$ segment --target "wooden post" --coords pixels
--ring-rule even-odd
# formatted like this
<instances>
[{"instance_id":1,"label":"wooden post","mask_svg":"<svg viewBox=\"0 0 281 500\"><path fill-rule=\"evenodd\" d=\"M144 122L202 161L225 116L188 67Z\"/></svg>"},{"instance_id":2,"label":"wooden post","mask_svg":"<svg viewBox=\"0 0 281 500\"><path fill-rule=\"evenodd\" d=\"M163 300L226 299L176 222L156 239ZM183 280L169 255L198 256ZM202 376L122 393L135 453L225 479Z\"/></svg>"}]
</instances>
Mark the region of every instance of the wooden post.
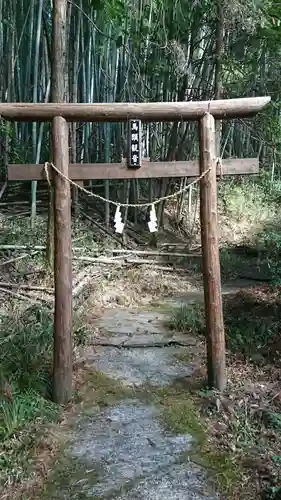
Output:
<instances>
[{"instance_id":1,"label":"wooden post","mask_svg":"<svg viewBox=\"0 0 281 500\"><path fill-rule=\"evenodd\" d=\"M226 382L225 341L223 317L221 285L218 238L217 209L216 157L215 138L215 122L214 118L211 114L207 113L200 121L200 174L211 168L210 172L204 176L200 183L200 207L202 250L204 287L205 307L207 335L207 352L208 382L210 387L214 387L221 391L225 388Z\"/></svg>"},{"instance_id":2,"label":"wooden post","mask_svg":"<svg viewBox=\"0 0 281 500\"><path fill-rule=\"evenodd\" d=\"M66 403L72 398L72 259L71 236L71 196L69 183L57 173L54 177L55 186L54 203L54 270L55 292L54 344L53 391L53 400L61 405ZM68 81L67 64L66 56L67 52L66 39L67 15L67 0L54 0L52 23L53 30L52 45L52 84L51 89L52 101L56 103L66 102ZM58 114L52 121L52 155L54 164L67 178L69 167L69 142L68 125L65 119Z\"/></svg>"},{"instance_id":3,"label":"wooden post","mask_svg":"<svg viewBox=\"0 0 281 500\"><path fill-rule=\"evenodd\" d=\"M53 0L52 21L52 47L51 70L51 100L55 103L64 103L66 100L68 80L66 53L66 26L67 0ZM54 196L53 189L49 187L48 231L47 250L46 254L47 262L50 268L53 269L54 255L54 214L53 210L54 202L53 200ZM56 116L62 116L58 112Z\"/></svg>"},{"instance_id":4,"label":"wooden post","mask_svg":"<svg viewBox=\"0 0 281 500\"><path fill-rule=\"evenodd\" d=\"M72 393L72 264L71 231L71 200L70 187L69 183L58 174L54 174L55 190L55 254L54 265L55 299L54 338L53 400L60 404L65 404L71 399ZM55 165L64 175L68 177L69 154L68 139L68 125L64 118L57 117L53 119L52 130L53 160Z\"/></svg>"}]
</instances>

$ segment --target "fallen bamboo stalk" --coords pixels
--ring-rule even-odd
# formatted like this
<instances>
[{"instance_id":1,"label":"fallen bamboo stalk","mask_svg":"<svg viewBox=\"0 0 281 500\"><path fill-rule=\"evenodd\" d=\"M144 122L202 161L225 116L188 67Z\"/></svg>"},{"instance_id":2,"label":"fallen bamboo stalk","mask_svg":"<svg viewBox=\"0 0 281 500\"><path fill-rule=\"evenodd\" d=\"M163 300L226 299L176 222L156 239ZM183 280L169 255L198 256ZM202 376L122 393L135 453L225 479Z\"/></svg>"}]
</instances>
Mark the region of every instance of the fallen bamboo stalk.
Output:
<instances>
[{"instance_id":1,"label":"fallen bamboo stalk","mask_svg":"<svg viewBox=\"0 0 281 500\"><path fill-rule=\"evenodd\" d=\"M131 265L144 265L151 268L156 270L169 271L169 272L174 271L178 272L179 271L186 274L190 273L190 271L180 267L176 267L172 263L169 267L169 263L165 266L161 266L156 264L157 261L151 260L142 260L130 259L130 260L126 258L122 260L114 260L114 258L107 258L102 260L98 258L84 257L73 257L74 260L89 262L94 262L107 265L113 264L117 264L121 266L127 267Z\"/></svg>"},{"instance_id":2,"label":"fallen bamboo stalk","mask_svg":"<svg viewBox=\"0 0 281 500\"><path fill-rule=\"evenodd\" d=\"M186 244L169 244L160 243L158 244L158 248L160 248L160 252L163 248L163 250L167 251L168 247L169 248L173 249L177 251L184 250L189 250L188 245Z\"/></svg>"},{"instance_id":3,"label":"fallen bamboo stalk","mask_svg":"<svg viewBox=\"0 0 281 500\"><path fill-rule=\"evenodd\" d=\"M150 264L155 264L160 261L158 261L150 259L130 259L126 256L122 255L119 255L114 257L109 257L99 256L101 257L75 256L72 258L75 260L89 262L95 262L105 264L135 264L139 265ZM174 265L174 263L165 262L165 264L170 265ZM124 260L119 260L122 259Z\"/></svg>"},{"instance_id":4,"label":"fallen bamboo stalk","mask_svg":"<svg viewBox=\"0 0 281 500\"><path fill-rule=\"evenodd\" d=\"M34 252L30 253L32 254L24 254L22 255L8 260L0 263L0 267L3 266L16 262L25 258L33 256L39 253L38 251Z\"/></svg>"},{"instance_id":5,"label":"fallen bamboo stalk","mask_svg":"<svg viewBox=\"0 0 281 500\"><path fill-rule=\"evenodd\" d=\"M190 274L191 272L191 271L181 267L177 267L171 266L170 267L150 264L145 264L146 267L155 270L160 270L166 272L180 272L183 274Z\"/></svg>"},{"instance_id":6,"label":"fallen bamboo stalk","mask_svg":"<svg viewBox=\"0 0 281 500\"><path fill-rule=\"evenodd\" d=\"M176 246L182 247L180 246L186 247L187 245L186 243L182 242L173 242L175 243L169 242L160 242L159 245L160 247L165 246L169 246L178 247Z\"/></svg>"},{"instance_id":7,"label":"fallen bamboo stalk","mask_svg":"<svg viewBox=\"0 0 281 500\"><path fill-rule=\"evenodd\" d=\"M1 188L0 193L0 199L1 199L6 189L7 185L7 181L6 180Z\"/></svg>"},{"instance_id":8,"label":"fallen bamboo stalk","mask_svg":"<svg viewBox=\"0 0 281 500\"><path fill-rule=\"evenodd\" d=\"M0 245L0 250L29 250L29 249L41 251L39 250L45 250L47 246L43 245L21 245L16 245L6 244L8 245L2 244L4 245Z\"/></svg>"},{"instance_id":9,"label":"fallen bamboo stalk","mask_svg":"<svg viewBox=\"0 0 281 500\"><path fill-rule=\"evenodd\" d=\"M103 260L110 259L127 258L124 254L133 255L142 255L164 257L171 257L194 258L201 258L203 255L194 253L166 252L160 252L148 250L141 250L119 249L108 249L106 253L118 254L118 256L109 258L108 256L101 255L94 257L87 256L81 257L72 257L76 260L83 260L91 262L101 261ZM0 250L26 250L30 249L34 250L41 251L45 250L46 246L44 245L26 246L28 245L0 245ZM73 252L78 251L85 251L85 247L73 247ZM92 249L93 253L99 254L100 250L93 250ZM155 261L145 261L145 260L141 263L150 263Z\"/></svg>"},{"instance_id":10,"label":"fallen bamboo stalk","mask_svg":"<svg viewBox=\"0 0 281 500\"><path fill-rule=\"evenodd\" d=\"M81 282L77 284L75 288L73 288L72 293L72 297L75 298L79 295L86 285L90 282L93 277L92 275L88 275L90 276L86 276Z\"/></svg>"},{"instance_id":11,"label":"fallen bamboo stalk","mask_svg":"<svg viewBox=\"0 0 281 500\"><path fill-rule=\"evenodd\" d=\"M78 237L77 237L72 240L73 243L79 241L83 239L88 235L86 234L83 235Z\"/></svg>"},{"instance_id":12,"label":"fallen bamboo stalk","mask_svg":"<svg viewBox=\"0 0 281 500\"><path fill-rule=\"evenodd\" d=\"M36 299L24 294L19 294L21 293L14 292L5 288L0 288L0 292L13 296L21 300L27 300L33 303L35 303L37 304L43 301L44 302L49 302L45 300L46 299L36 298Z\"/></svg>"},{"instance_id":13,"label":"fallen bamboo stalk","mask_svg":"<svg viewBox=\"0 0 281 500\"><path fill-rule=\"evenodd\" d=\"M146 259L130 259L126 257L125 256L124 261L125 263L141 265L146 264L154 264L159 263L159 261L158 260ZM169 266L169 265L171 266L176 265L172 262L166 262L166 261L162 263L164 263ZM161 263L161 260L160 262Z\"/></svg>"},{"instance_id":14,"label":"fallen bamboo stalk","mask_svg":"<svg viewBox=\"0 0 281 500\"><path fill-rule=\"evenodd\" d=\"M6 244L2 244L4 245L0 245L0 250L29 250L29 249L41 251L46 250L46 245L28 245ZM73 242L77 242L86 237L86 235L84 235L73 239ZM73 251L74 250L80 251L85 250L85 247L73 247Z\"/></svg>"},{"instance_id":15,"label":"fallen bamboo stalk","mask_svg":"<svg viewBox=\"0 0 281 500\"><path fill-rule=\"evenodd\" d=\"M77 298L78 296L82 291L92 280L97 278L98 276L97 272L96 274L90 274L86 276L73 288L72 295L73 298Z\"/></svg>"},{"instance_id":16,"label":"fallen bamboo stalk","mask_svg":"<svg viewBox=\"0 0 281 500\"><path fill-rule=\"evenodd\" d=\"M80 292L80 288L82 289L85 284L86 286L86 279L94 279L99 276L99 272L95 266L87 266L75 276L73 282L73 296L77 296ZM83 287L82 285L83 282Z\"/></svg>"},{"instance_id":17,"label":"fallen bamboo stalk","mask_svg":"<svg viewBox=\"0 0 281 500\"><path fill-rule=\"evenodd\" d=\"M3 206L7 206L24 205L29 205L30 203L30 201L22 201L18 200L20 201L15 201L1 202L0 204L1 208ZM37 203L42 203L42 201L40 200L38 200Z\"/></svg>"},{"instance_id":18,"label":"fallen bamboo stalk","mask_svg":"<svg viewBox=\"0 0 281 500\"><path fill-rule=\"evenodd\" d=\"M28 210L28 211L16 213L10 214L6 216L6 219L11 219L15 217L19 218L20 217L25 217L26 215L30 215L30 210ZM42 210L42 207L40 207L39 206L37 211L39 214L40 210L39 209L41 208Z\"/></svg>"},{"instance_id":19,"label":"fallen bamboo stalk","mask_svg":"<svg viewBox=\"0 0 281 500\"><path fill-rule=\"evenodd\" d=\"M40 291L53 294L55 289L43 287L39 286L27 285L23 285L15 283L1 282L0 283L0 287L3 288L16 288L24 290L36 291Z\"/></svg>"},{"instance_id":20,"label":"fallen bamboo stalk","mask_svg":"<svg viewBox=\"0 0 281 500\"><path fill-rule=\"evenodd\" d=\"M117 263L123 263L119 261L125 257L122 255L118 255L118 256L108 258L108 257L103 256L97 257L79 256L75 256L74 255L73 260L89 262L94 262L106 264Z\"/></svg>"},{"instance_id":21,"label":"fallen bamboo stalk","mask_svg":"<svg viewBox=\"0 0 281 500\"><path fill-rule=\"evenodd\" d=\"M129 253L133 255L142 255L161 256L182 257L201 257L201 254L186 253L186 254L182 253L172 252L165 252L149 250L134 250L118 249L114 249L110 251L114 254L117 253Z\"/></svg>"}]
</instances>

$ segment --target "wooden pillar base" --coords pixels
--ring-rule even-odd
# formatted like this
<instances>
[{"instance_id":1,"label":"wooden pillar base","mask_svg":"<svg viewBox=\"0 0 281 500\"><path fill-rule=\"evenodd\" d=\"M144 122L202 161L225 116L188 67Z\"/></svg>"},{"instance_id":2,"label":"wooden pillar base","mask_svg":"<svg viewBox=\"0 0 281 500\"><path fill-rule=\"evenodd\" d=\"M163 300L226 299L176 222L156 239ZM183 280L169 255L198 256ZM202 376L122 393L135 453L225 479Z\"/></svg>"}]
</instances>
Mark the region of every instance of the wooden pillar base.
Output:
<instances>
[{"instance_id":1,"label":"wooden pillar base","mask_svg":"<svg viewBox=\"0 0 281 500\"><path fill-rule=\"evenodd\" d=\"M54 401L60 404L65 404L72 398L72 254L71 231L71 195L69 182L63 179L59 174L55 173L54 178L55 189L54 198L55 235L54 240L54 252L55 309L54 326L54 356L53 379L53 397ZM65 119L61 117L55 117L52 123L53 162L57 169L68 178L69 155L68 142L68 125Z\"/></svg>"}]
</instances>

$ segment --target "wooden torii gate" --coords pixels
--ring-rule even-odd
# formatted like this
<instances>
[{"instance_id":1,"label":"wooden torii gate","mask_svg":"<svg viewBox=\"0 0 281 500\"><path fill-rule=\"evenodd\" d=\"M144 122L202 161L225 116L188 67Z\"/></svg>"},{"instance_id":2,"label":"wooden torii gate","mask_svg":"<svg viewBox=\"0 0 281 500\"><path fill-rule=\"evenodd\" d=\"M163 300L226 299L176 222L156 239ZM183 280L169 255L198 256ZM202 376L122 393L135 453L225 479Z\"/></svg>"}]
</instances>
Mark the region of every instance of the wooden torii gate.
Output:
<instances>
[{"instance_id":1,"label":"wooden torii gate","mask_svg":"<svg viewBox=\"0 0 281 500\"><path fill-rule=\"evenodd\" d=\"M221 173L217 167L217 160L215 148L215 120L254 116L270 102L270 96L238 99L196 102L88 104L30 104L18 103L0 104L0 116L6 120L25 121L52 121L52 148L54 165L65 177L74 180L101 179L129 179L175 177L197 177L208 171L200 181L200 211L205 304L207 335L207 364L209 385L223 391L226 383L225 342L223 318L217 221L217 175ZM192 161L153 162L143 161L141 167L137 169L128 168L126 163L100 164L69 164L68 122L125 122L131 118L149 122L162 121L186 121L191 120L199 122L200 159ZM54 173L55 235L54 279L55 283L54 342L54 399L60 403L65 403L71 398L72 390L72 259L71 236L71 198L69 182L58 173ZM259 170L259 162L257 158L223 160L223 171L224 175L247 174L256 174ZM45 179L44 165L13 165L8 166L8 180L39 180Z\"/></svg>"}]
</instances>

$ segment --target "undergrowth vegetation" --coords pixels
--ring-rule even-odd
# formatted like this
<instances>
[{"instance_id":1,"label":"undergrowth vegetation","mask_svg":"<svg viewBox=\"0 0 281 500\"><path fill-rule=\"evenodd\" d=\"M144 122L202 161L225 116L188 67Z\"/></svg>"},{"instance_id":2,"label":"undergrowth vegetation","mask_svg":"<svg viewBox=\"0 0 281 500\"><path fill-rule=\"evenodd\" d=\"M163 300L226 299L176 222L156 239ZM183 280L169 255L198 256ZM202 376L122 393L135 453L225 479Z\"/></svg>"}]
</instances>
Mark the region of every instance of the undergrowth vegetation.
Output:
<instances>
[{"instance_id":1,"label":"undergrowth vegetation","mask_svg":"<svg viewBox=\"0 0 281 500\"><path fill-rule=\"evenodd\" d=\"M1 316L0 331L0 478L1 486L21 483L23 479L28 478L32 471L32 465L36 459L36 448L43 442L48 432L48 424L59 421L62 415L62 408L51 401L53 344L53 313L47 307L35 304L29 307L19 314L16 312ZM86 342L87 333L74 315L74 345L82 345Z\"/></svg>"},{"instance_id":2,"label":"undergrowth vegetation","mask_svg":"<svg viewBox=\"0 0 281 500\"><path fill-rule=\"evenodd\" d=\"M13 483L22 479L22 476L28 474L28 465L39 437L38 430L45 428L41 425L59 418L60 410L50 399L52 354L52 317L50 312L33 305L18 317L14 315L1 316L0 335L1 342L0 357L0 437L1 443L0 466L1 482Z\"/></svg>"},{"instance_id":3,"label":"undergrowth vegetation","mask_svg":"<svg viewBox=\"0 0 281 500\"><path fill-rule=\"evenodd\" d=\"M271 285L224 296L223 306L228 354L228 372L229 384L224 394L219 396L210 391L201 391L199 404L203 409L203 414L212 421L213 440L225 451L249 471L247 485L252 481L255 474L259 482L259 493L248 498L258 498L279 500L281 492L281 476L280 472L281 456L281 421L280 390L281 368L280 358L281 350L280 332L281 300L279 288ZM175 310L169 322L170 328L187 333L197 334L203 337L205 333L205 321L204 306L200 304L189 304Z\"/></svg>"},{"instance_id":4,"label":"undergrowth vegetation","mask_svg":"<svg viewBox=\"0 0 281 500\"><path fill-rule=\"evenodd\" d=\"M248 277L252 282L253 287L223 296L223 307L228 357L228 386L223 396L204 389L197 393L201 416L205 416L211 422L210 431L213 442L233 459L233 463L243 467L243 495L247 498L260 498L268 500L277 500L281 498L281 476L280 472L281 458L281 418L280 393L281 365L280 361L281 347L280 333L281 301L280 287L281 281L281 236L280 215L281 185L279 181L271 182L266 174L253 179L237 179L219 185L220 252L222 279L234 278L239 285L239 278ZM204 338L206 332L205 325L205 309L202 303L182 305L174 311L169 321L169 327L174 330L198 335ZM256 487L247 488L254 480Z\"/></svg>"},{"instance_id":5,"label":"undergrowth vegetation","mask_svg":"<svg viewBox=\"0 0 281 500\"><path fill-rule=\"evenodd\" d=\"M266 225L275 220L279 210L279 204L281 196L281 183L277 181L272 182L267 172L263 170L258 177L242 176L227 181L222 181L219 185L219 192L218 201L220 214L225 217L225 222L229 217L229 221L233 223L232 227L234 232L233 236L235 237L235 232L244 228L240 223L244 223L247 227L252 226L252 230L251 234L255 236L257 228Z\"/></svg>"},{"instance_id":6,"label":"undergrowth vegetation","mask_svg":"<svg viewBox=\"0 0 281 500\"><path fill-rule=\"evenodd\" d=\"M25 479L29 479L32 474L38 446L45 442L49 424L61 418L61 409L51 401L53 349L53 317L51 295L46 297L42 294L38 297L21 289L20 301L12 288L11 294L3 295L0 306L0 466L0 482L2 487L19 484ZM38 216L36 223L31 230L29 218L9 217L2 215L0 221L0 245L10 245L11 249L1 249L1 277L3 282L9 281L15 284L37 284L43 287L52 285L52 277L45 260L44 252L34 252L34 245L45 245L46 217ZM79 314L74 313L74 343L80 345L84 343L87 334ZM85 235L85 225L81 228L81 222L78 217L73 224L73 238L83 238L83 243L88 239L92 243L91 235ZM20 252L14 250L13 245L25 245L26 249Z\"/></svg>"},{"instance_id":7,"label":"undergrowth vegetation","mask_svg":"<svg viewBox=\"0 0 281 500\"><path fill-rule=\"evenodd\" d=\"M277 292L269 286L263 287L250 291L242 291L234 295L225 296L223 301L224 311L224 320L226 332L227 348L234 354L240 358L249 360L258 364L263 363L271 362L281 367L280 362L281 343L279 334L280 330L281 298ZM205 334L205 315L204 306L200 304L188 304L176 309L169 322L170 328L178 331L203 335Z\"/></svg>"},{"instance_id":8,"label":"undergrowth vegetation","mask_svg":"<svg viewBox=\"0 0 281 500\"><path fill-rule=\"evenodd\" d=\"M279 219L281 195L281 183L279 180L271 181L267 172L263 171L259 176L253 178L247 177L237 178L220 184L218 197L221 238L221 246L235 245L236 242L239 243L251 244L258 252L262 249L266 250L268 258L274 257L274 253L280 246L280 223Z\"/></svg>"}]
</instances>

